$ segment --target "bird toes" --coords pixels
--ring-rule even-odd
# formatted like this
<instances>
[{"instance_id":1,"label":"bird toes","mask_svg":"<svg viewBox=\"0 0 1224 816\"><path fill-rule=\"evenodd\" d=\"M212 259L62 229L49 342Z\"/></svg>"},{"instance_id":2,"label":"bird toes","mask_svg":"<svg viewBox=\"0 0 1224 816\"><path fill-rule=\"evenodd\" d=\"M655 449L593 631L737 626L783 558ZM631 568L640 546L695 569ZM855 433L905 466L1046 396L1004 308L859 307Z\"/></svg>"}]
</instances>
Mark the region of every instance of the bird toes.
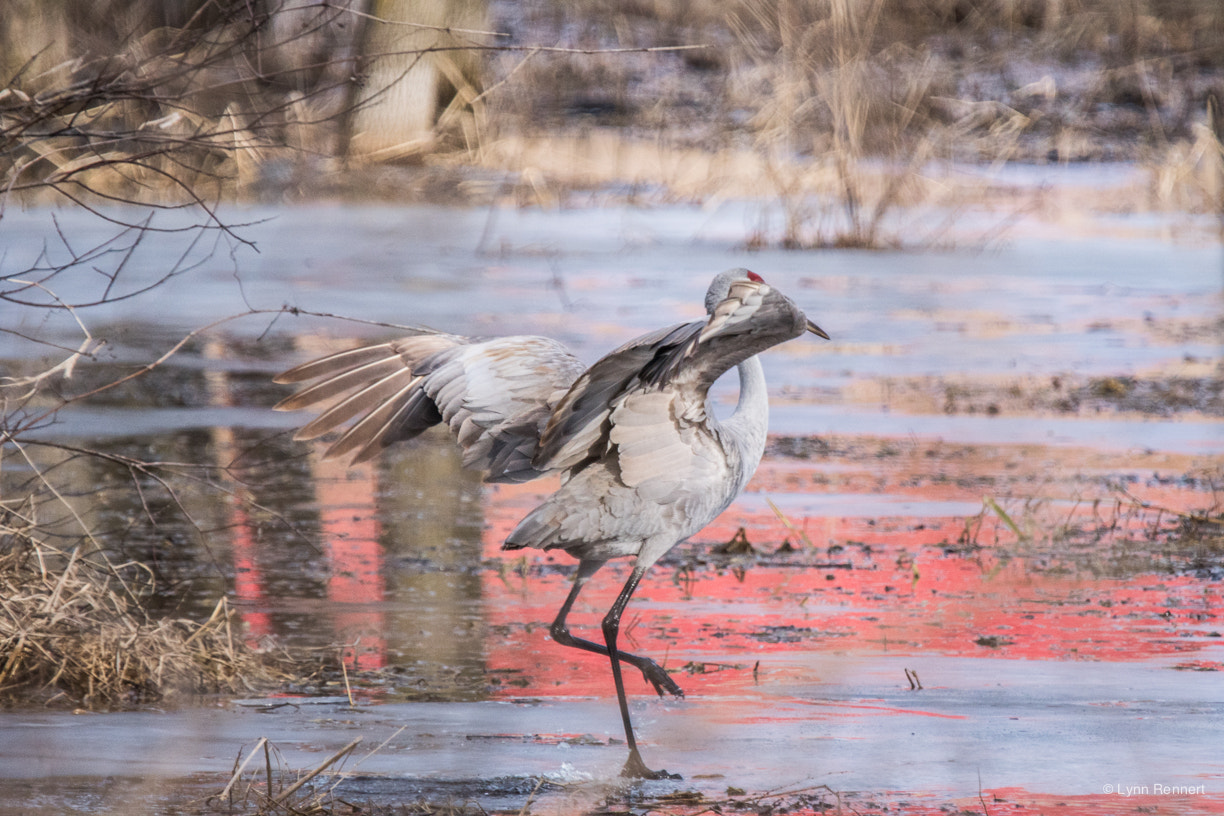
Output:
<instances>
[{"instance_id":1,"label":"bird toes","mask_svg":"<svg viewBox=\"0 0 1224 816\"><path fill-rule=\"evenodd\" d=\"M667 693L679 698L684 697L684 692L663 668L652 662L641 667L644 679L652 685L658 696L662 697Z\"/></svg>"},{"instance_id":2,"label":"bird toes","mask_svg":"<svg viewBox=\"0 0 1224 816\"><path fill-rule=\"evenodd\" d=\"M633 779L659 780L666 779L678 780L684 778L679 774L672 774L665 770L652 770L647 767L641 757L639 752L634 748L621 772L622 777Z\"/></svg>"}]
</instances>

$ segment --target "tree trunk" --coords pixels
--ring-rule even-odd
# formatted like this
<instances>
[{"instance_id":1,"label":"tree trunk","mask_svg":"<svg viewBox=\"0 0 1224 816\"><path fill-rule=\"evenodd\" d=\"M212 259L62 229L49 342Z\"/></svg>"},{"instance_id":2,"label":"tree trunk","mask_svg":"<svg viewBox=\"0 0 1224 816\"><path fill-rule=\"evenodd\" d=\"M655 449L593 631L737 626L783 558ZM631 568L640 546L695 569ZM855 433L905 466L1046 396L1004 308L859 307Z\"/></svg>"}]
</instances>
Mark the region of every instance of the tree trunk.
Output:
<instances>
[{"instance_id":1,"label":"tree trunk","mask_svg":"<svg viewBox=\"0 0 1224 816\"><path fill-rule=\"evenodd\" d=\"M454 99L457 89L477 87L481 53L462 47L482 42L476 35L438 30L443 28L481 30L486 26L487 0L371 0L361 48L365 79L356 92L355 105L349 119L347 155L367 161L395 161L410 157L432 146L437 115Z\"/></svg>"}]
</instances>

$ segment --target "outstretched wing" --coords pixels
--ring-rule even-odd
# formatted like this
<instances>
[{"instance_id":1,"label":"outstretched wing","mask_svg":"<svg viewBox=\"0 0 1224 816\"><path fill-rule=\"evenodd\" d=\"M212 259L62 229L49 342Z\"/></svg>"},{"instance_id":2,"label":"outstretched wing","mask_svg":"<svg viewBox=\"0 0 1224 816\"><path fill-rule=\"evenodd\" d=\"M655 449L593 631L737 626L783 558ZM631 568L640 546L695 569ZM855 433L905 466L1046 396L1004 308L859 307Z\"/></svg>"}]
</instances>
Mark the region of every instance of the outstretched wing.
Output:
<instances>
[{"instance_id":1,"label":"outstretched wing","mask_svg":"<svg viewBox=\"0 0 1224 816\"><path fill-rule=\"evenodd\" d=\"M610 444L619 444L612 434L618 406L624 407L626 397L635 392L668 392L677 395L673 405L655 413L659 428L645 429L645 433L664 433L664 426L677 422L703 422L706 393L715 380L732 367L767 348L802 334L809 322L790 300L762 281L744 280L734 282L706 320L677 325L639 337L606 356L581 375L558 405L544 430L535 463L538 468L558 469L573 468L587 458L599 458L611 450Z\"/></svg>"},{"instance_id":2,"label":"outstretched wing","mask_svg":"<svg viewBox=\"0 0 1224 816\"><path fill-rule=\"evenodd\" d=\"M352 457L353 464L368 460L394 442L412 438L433 425L445 421L463 450L464 466L488 471L487 481L514 482L531 480L545 470L532 465L542 430L554 408L584 367L561 344L547 338L530 336L506 337L484 340L424 331L395 341L343 352L298 366L274 378L279 384L318 381L279 403L275 410L294 410L324 405L327 409L295 435L295 439L312 439L335 430L359 416L324 453L326 458Z\"/></svg>"},{"instance_id":3,"label":"outstretched wing","mask_svg":"<svg viewBox=\"0 0 1224 816\"><path fill-rule=\"evenodd\" d=\"M611 426L611 414L617 401L627 393L640 386L643 373L663 363L700 332L705 323L699 321L665 328L632 340L604 357L579 376L554 411L542 434L535 460L535 467L552 470L571 468L588 458L601 456L607 448Z\"/></svg>"}]
</instances>

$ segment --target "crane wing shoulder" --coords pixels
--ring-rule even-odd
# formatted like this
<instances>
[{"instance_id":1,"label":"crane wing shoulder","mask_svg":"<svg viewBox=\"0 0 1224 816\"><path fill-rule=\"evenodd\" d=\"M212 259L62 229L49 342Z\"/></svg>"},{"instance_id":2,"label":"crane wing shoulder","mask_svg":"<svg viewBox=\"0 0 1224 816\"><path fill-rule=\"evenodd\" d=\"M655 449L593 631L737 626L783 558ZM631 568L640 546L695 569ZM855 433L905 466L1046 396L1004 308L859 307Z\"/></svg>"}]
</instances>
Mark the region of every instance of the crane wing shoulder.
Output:
<instances>
[{"instance_id":1,"label":"crane wing shoulder","mask_svg":"<svg viewBox=\"0 0 1224 816\"><path fill-rule=\"evenodd\" d=\"M611 415L615 406L626 394L642 388L657 388L658 383L645 384L644 374L668 359L700 332L705 323L699 321L672 326L644 335L629 342L605 356L578 377L553 412L542 434L535 460L536 468L552 470L573 468L584 461L602 456L608 449Z\"/></svg>"},{"instance_id":2,"label":"crane wing shoulder","mask_svg":"<svg viewBox=\"0 0 1224 816\"><path fill-rule=\"evenodd\" d=\"M726 458L716 435L708 426L703 397L695 401L684 391L651 389L630 392L617 400L609 416L608 439L615 462L614 469L622 483L633 489L640 499L665 504L683 502L687 494L704 495L708 489L720 485L726 470Z\"/></svg>"}]
</instances>

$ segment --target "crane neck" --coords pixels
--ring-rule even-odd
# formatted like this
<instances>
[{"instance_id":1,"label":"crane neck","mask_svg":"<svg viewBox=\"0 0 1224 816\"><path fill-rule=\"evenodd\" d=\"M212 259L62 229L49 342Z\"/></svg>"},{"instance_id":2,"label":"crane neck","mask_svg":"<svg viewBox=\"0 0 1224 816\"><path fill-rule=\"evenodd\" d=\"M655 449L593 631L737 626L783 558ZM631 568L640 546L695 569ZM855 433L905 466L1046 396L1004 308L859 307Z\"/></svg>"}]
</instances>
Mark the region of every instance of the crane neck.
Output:
<instances>
[{"instance_id":1,"label":"crane neck","mask_svg":"<svg viewBox=\"0 0 1224 816\"><path fill-rule=\"evenodd\" d=\"M763 368L758 356L753 355L737 366L740 383L738 402L733 413L724 424L725 431L734 439L741 458L740 463L743 484L747 482L755 470L763 455L768 430L769 408L767 389Z\"/></svg>"}]
</instances>

